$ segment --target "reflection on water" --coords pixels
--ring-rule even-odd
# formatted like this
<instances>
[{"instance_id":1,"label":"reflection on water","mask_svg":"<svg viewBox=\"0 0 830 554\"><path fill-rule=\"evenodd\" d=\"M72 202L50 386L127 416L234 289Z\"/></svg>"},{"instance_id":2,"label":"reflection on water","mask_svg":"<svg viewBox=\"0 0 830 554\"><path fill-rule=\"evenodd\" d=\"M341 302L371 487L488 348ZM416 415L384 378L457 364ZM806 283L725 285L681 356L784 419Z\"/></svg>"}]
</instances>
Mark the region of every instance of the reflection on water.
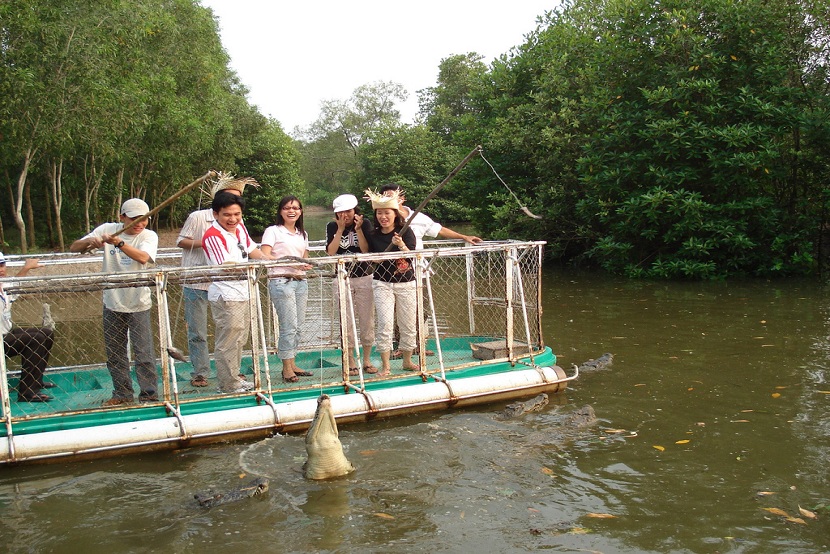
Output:
<instances>
[{"instance_id":1,"label":"reflection on water","mask_svg":"<svg viewBox=\"0 0 830 554\"><path fill-rule=\"evenodd\" d=\"M652 283L630 282L581 274L549 271L544 285L546 338L565 367L611 351L615 354L612 370L584 374L540 411L506 422L492 418L504 404L340 427L345 453L358 470L342 479L312 483L301 476L305 452L302 436L278 436L253 443L236 443L100 461L0 469L0 536L9 551L67 551L81 543L89 554L117 551L143 552L238 548L293 552L383 551L388 552L522 552L533 550L623 552L825 552L830 550L830 511L818 509L820 520L789 521L764 509L778 508L797 518L799 506L812 510L830 503L827 464L830 453L828 298L826 288L807 282ZM198 491L231 489L255 475L271 479L268 494L209 509L200 508L192 496ZM588 403L600 419L595 425L573 428L564 424L568 413Z\"/></svg>"}]
</instances>

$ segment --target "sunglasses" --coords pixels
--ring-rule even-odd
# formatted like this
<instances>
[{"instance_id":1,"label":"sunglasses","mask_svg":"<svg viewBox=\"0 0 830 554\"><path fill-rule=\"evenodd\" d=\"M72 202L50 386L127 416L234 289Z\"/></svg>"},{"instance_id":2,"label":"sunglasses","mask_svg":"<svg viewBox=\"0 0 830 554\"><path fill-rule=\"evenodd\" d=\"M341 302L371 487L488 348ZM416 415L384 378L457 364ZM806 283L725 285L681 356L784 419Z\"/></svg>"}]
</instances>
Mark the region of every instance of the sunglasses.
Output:
<instances>
[{"instance_id":1,"label":"sunglasses","mask_svg":"<svg viewBox=\"0 0 830 554\"><path fill-rule=\"evenodd\" d=\"M248 253L245 248L240 242L238 245L238 247L242 254L243 259L247 259L248 257Z\"/></svg>"}]
</instances>

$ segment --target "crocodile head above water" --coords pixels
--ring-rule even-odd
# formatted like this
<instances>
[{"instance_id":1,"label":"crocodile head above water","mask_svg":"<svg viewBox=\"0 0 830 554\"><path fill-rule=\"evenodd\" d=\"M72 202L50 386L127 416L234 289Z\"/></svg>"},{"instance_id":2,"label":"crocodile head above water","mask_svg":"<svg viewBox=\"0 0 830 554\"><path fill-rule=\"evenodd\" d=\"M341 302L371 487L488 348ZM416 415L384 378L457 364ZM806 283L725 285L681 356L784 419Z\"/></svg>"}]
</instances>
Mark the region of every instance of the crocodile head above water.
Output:
<instances>
[{"instance_id":1,"label":"crocodile head above water","mask_svg":"<svg viewBox=\"0 0 830 554\"><path fill-rule=\"evenodd\" d=\"M328 395L323 394L318 399L318 404L313 421L306 434L305 441L308 458L303 467L304 476L309 479L324 479L342 476L354 471L354 466L346 459L339 437L336 421L331 406L331 401Z\"/></svg>"},{"instance_id":2,"label":"crocodile head above water","mask_svg":"<svg viewBox=\"0 0 830 554\"><path fill-rule=\"evenodd\" d=\"M591 425L597 422L597 418L593 408L589 404L582 407L569 413L563 421L563 424L572 427L581 427Z\"/></svg>"}]
</instances>

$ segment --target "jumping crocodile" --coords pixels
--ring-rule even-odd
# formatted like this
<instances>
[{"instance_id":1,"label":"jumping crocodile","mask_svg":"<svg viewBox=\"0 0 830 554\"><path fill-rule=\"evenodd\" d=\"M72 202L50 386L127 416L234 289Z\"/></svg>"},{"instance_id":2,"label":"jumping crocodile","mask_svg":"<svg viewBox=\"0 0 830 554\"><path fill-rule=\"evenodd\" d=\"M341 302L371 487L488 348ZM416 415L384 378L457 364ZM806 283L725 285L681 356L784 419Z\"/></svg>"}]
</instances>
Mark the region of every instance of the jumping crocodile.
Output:
<instances>
[{"instance_id":1,"label":"jumping crocodile","mask_svg":"<svg viewBox=\"0 0 830 554\"><path fill-rule=\"evenodd\" d=\"M349 462L344 453L340 440L336 422L331 406L331 401L328 395L322 394L318 399L318 404L314 418L305 437L305 441L308 458L303 467L303 473L306 478L317 480L343 476L355 470L354 466Z\"/></svg>"},{"instance_id":2,"label":"jumping crocodile","mask_svg":"<svg viewBox=\"0 0 830 554\"><path fill-rule=\"evenodd\" d=\"M193 496L201 506L207 508L240 500L263 494L268 491L269 481L263 478L257 478L247 484L236 488L226 493L217 493L211 492L203 494L198 493Z\"/></svg>"}]
</instances>

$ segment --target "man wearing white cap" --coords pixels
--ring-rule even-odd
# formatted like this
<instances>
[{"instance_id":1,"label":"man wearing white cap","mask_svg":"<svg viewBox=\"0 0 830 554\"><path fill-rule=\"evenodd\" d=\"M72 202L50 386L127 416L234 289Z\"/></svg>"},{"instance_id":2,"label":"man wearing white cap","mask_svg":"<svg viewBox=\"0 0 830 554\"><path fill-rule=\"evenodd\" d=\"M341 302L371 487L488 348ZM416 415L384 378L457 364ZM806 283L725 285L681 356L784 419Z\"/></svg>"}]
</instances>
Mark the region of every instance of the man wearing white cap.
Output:
<instances>
[{"instance_id":1,"label":"man wearing white cap","mask_svg":"<svg viewBox=\"0 0 830 554\"><path fill-rule=\"evenodd\" d=\"M132 344L138 383L140 387L139 402L158 402L157 388L158 380L155 362L154 342L151 324L151 292L149 287L125 287L103 290L103 327L108 369L113 380L113 393L111 398L103 403L104 407L134 403L134 395L129 363L128 342ZM103 247L103 273L127 273L147 269L155 259L158 247L158 235L145 227L149 218L143 219L130 228L116 235L127 225L150 212L149 206L142 199L132 198L122 204L120 212L120 223L104 223L85 236L71 244L70 252L83 252Z\"/></svg>"},{"instance_id":2,"label":"man wearing white cap","mask_svg":"<svg viewBox=\"0 0 830 554\"><path fill-rule=\"evenodd\" d=\"M210 367L208 340L208 290L210 282L192 283L183 285L184 315L187 327L188 349L193 370L191 374L191 385L198 387L207 387ZM202 240L205 233L215 221L212 207L191 212L186 220L178 236L177 246L182 248L181 267L194 267L210 265L202 246ZM211 199L222 191L241 196L246 185L258 186L256 180L249 177L237 178L227 173L220 173L218 179L213 182L210 192ZM250 237L244 223L240 222L239 229L250 243Z\"/></svg>"},{"instance_id":3,"label":"man wearing white cap","mask_svg":"<svg viewBox=\"0 0 830 554\"><path fill-rule=\"evenodd\" d=\"M11 308L14 298L4 292L0 283L0 331L6 356L21 356L21 374L18 386L18 402L46 402L52 399L51 395L41 394L40 389L46 387L51 388L55 384L43 382L43 375L48 362L53 342L53 330L47 327L16 327L12 325ZM17 272L17 277L25 277L31 269L40 267L38 259L26 259L23 267ZM0 251L0 278L6 278L6 259Z\"/></svg>"},{"instance_id":4,"label":"man wearing white cap","mask_svg":"<svg viewBox=\"0 0 830 554\"><path fill-rule=\"evenodd\" d=\"M326 250L328 255L347 255L368 252L369 248L367 237L372 233L372 225L359 211L357 198L349 193L334 198L333 205L335 220L328 223L326 229L327 243ZM365 373L377 373L377 368L372 365L370 358L375 332L373 290L373 268L370 262L356 262L345 265L348 273L353 306L360 330L360 342L363 349L363 368ZM359 374L353 354L354 350L351 346L348 350L349 366L349 375L354 376ZM338 280L334 279L334 295L337 313L339 313L339 289Z\"/></svg>"}]
</instances>

